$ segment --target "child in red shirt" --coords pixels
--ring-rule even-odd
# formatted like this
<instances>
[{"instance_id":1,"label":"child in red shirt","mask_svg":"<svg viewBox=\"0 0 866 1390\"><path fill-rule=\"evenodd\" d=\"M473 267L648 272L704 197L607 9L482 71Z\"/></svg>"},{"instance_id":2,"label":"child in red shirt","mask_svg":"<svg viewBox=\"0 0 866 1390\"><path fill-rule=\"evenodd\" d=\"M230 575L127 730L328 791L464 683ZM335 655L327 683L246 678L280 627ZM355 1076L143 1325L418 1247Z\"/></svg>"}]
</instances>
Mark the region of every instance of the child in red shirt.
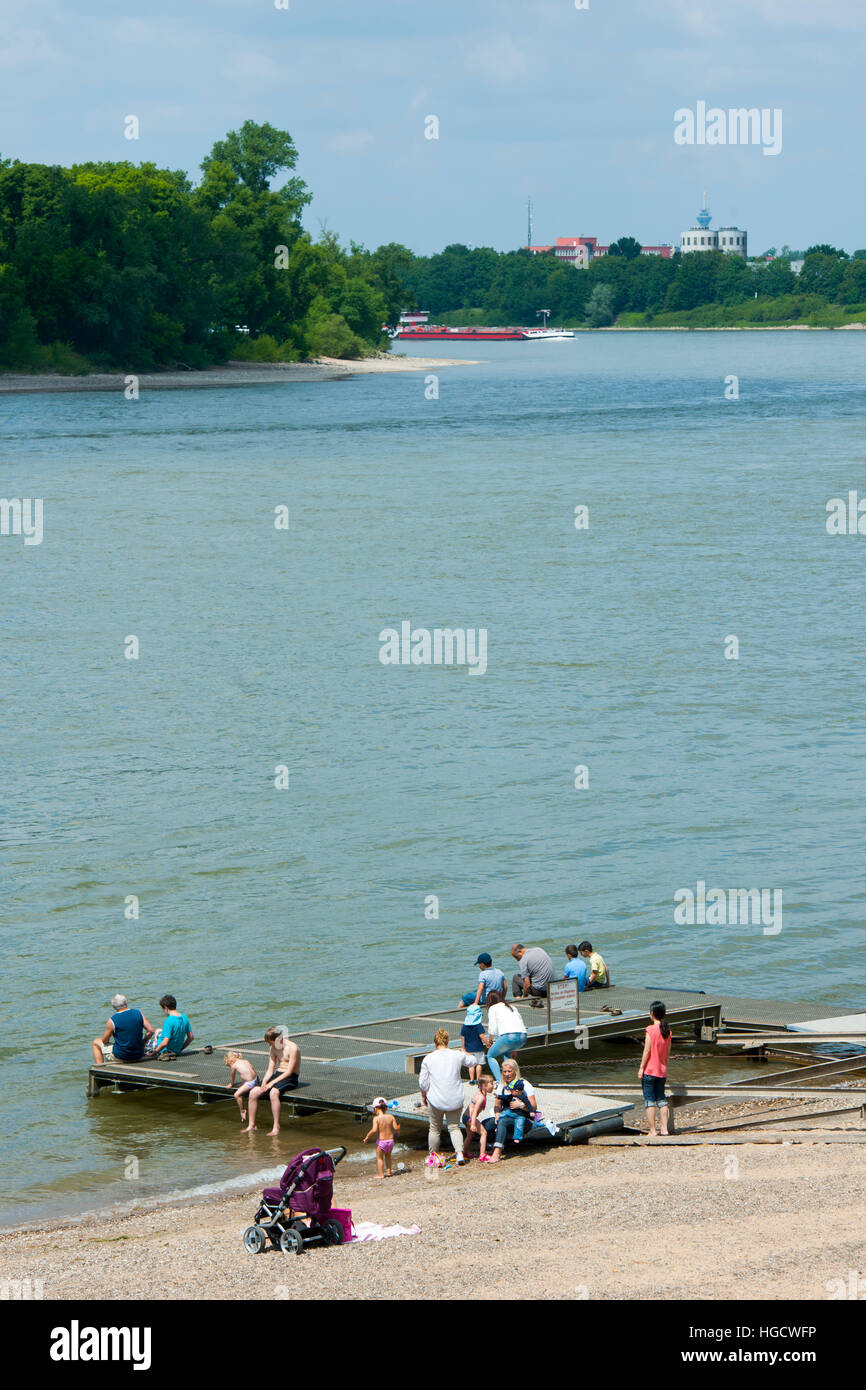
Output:
<instances>
[{"instance_id":1,"label":"child in red shirt","mask_svg":"<svg viewBox=\"0 0 866 1390\"><path fill-rule=\"evenodd\" d=\"M641 1081L649 1125L648 1136L657 1138L656 1121L656 1108L660 1113L662 1137L668 1135L669 1106L665 1093L665 1083L672 1036L670 1026L666 1021L666 1006L660 1001L655 1001L650 1008L650 1015L654 1022L645 1030L645 1042L638 1076Z\"/></svg>"}]
</instances>

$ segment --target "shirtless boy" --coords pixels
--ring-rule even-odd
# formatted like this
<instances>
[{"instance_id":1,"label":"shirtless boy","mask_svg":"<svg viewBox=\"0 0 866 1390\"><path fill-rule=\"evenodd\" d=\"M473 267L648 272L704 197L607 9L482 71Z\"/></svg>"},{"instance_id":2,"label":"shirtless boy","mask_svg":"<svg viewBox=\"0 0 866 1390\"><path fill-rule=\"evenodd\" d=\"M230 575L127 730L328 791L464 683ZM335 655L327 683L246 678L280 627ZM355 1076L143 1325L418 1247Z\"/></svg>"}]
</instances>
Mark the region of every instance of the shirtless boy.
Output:
<instances>
[{"instance_id":1,"label":"shirtless boy","mask_svg":"<svg viewBox=\"0 0 866 1390\"><path fill-rule=\"evenodd\" d=\"M223 1063L230 1068L230 1079L225 1087L230 1090L236 1083L240 1083L234 1093L234 1097L239 1107L242 1125L247 1118L247 1114L244 1106L244 1096L259 1084L259 1079L252 1063L235 1050L228 1050Z\"/></svg>"},{"instance_id":2,"label":"shirtless boy","mask_svg":"<svg viewBox=\"0 0 866 1390\"><path fill-rule=\"evenodd\" d=\"M270 1052L269 1063L262 1082L249 1092L249 1121L246 1133L256 1129L255 1121L260 1098L266 1094L270 1101L273 1118L273 1128L268 1132L270 1136L279 1135L280 1129L281 1094L297 1089L301 1058L299 1047L278 1027L270 1027L264 1035L264 1040L269 1044Z\"/></svg>"}]
</instances>

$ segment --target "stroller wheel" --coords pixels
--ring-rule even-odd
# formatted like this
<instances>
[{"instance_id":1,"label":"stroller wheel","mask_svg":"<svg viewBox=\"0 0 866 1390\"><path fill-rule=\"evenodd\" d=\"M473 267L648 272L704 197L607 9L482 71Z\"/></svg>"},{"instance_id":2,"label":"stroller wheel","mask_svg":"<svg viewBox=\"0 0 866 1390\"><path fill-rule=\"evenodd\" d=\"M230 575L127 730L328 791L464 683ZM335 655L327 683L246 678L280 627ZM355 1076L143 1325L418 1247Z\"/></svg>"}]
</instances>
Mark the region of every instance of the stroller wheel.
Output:
<instances>
[{"instance_id":1,"label":"stroller wheel","mask_svg":"<svg viewBox=\"0 0 866 1390\"><path fill-rule=\"evenodd\" d=\"M265 1233L259 1226L253 1225L246 1228L243 1235L243 1242L245 1250L249 1253L256 1254L260 1253L264 1250L267 1238Z\"/></svg>"},{"instance_id":2,"label":"stroller wheel","mask_svg":"<svg viewBox=\"0 0 866 1390\"><path fill-rule=\"evenodd\" d=\"M344 1242L344 1230L340 1222L335 1219L326 1219L321 1224L322 1233L326 1244L335 1246L340 1245Z\"/></svg>"},{"instance_id":3,"label":"stroller wheel","mask_svg":"<svg viewBox=\"0 0 866 1390\"><path fill-rule=\"evenodd\" d=\"M303 1236L295 1227L290 1227L283 1230L280 1237L280 1247L284 1254L293 1253L298 1255L303 1252L304 1244Z\"/></svg>"}]
</instances>

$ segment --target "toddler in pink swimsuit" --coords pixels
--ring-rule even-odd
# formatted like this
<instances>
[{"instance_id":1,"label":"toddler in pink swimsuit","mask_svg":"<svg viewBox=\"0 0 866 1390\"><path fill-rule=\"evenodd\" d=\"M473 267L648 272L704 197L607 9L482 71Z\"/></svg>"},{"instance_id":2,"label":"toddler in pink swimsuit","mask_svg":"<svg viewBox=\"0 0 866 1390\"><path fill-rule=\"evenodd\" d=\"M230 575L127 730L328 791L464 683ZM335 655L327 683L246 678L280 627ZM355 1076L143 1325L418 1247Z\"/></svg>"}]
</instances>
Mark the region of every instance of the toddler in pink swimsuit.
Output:
<instances>
[{"instance_id":1,"label":"toddler in pink swimsuit","mask_svg":"<svg viewBox=\"0 0 866 1390\"><path fill-rule=\"evenodd\" d=\"M376 1150L378 1178L392 1177L392 1156L396 1132L400 1130L400 1125L388 1110L387 1100L381 1096L375 1098L372 1103L373 1115L373 1125L364 1139L365 1143L375 1136L377 1140Z\"/></svg>"}]
</instances>

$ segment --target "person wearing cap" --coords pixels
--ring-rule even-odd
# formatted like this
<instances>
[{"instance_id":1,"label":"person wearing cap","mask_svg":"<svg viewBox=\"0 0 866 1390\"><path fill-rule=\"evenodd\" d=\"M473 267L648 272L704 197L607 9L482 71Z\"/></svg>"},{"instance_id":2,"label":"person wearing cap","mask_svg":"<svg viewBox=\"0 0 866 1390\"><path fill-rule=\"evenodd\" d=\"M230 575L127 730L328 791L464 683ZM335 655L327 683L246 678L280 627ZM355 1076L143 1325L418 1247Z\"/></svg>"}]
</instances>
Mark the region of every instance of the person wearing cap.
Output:
<instances>
[{"instance_id":1,"label":"person wearing cap","mask_svg":"<svg viewBox=\"0 0 866 1390\"><path fill-rule=\"evenodd\" d=\"M567 962L564 972L564 978L575 978L578 982L578 992L584 992L587 988L589 973L585 962L579 953L578 948L574 943L565 946L565 954L567 958Z\"/></svg>"},{"instance_id":2,"label":"person wearing cap","mask_svg":"<svg viewBox=\"0 0 866 1390\"><path fill-rule=\"evenodd\" d=\"M141 1061L145 1054L145 1040L153 1036L155 1030L139 1009L130 1007L125 996L119 993L112 996L111 1003L115 1011L108 1019L102 1037L93 1040L92 1046L94 1061L98 1066L111 1059L127 1062Z\"/></svg>"},{"instance_id":3,"label":"person wearing cap","mask_svg":"<svg viewBox=\"0 0 866 1390\"><path fill-rule=\"evenodd\" d=\"M493 965L490 953L483 952L478 955L475 965L479 967L479 979L478 984L474 991L467 991L462 997L460 1002L462 1007L467 1007L473 1004L482 1006L486 1001L487 995L491 990L495 990L505 996L507 987L504 973Z\"/></svg>"}]
</instances>

